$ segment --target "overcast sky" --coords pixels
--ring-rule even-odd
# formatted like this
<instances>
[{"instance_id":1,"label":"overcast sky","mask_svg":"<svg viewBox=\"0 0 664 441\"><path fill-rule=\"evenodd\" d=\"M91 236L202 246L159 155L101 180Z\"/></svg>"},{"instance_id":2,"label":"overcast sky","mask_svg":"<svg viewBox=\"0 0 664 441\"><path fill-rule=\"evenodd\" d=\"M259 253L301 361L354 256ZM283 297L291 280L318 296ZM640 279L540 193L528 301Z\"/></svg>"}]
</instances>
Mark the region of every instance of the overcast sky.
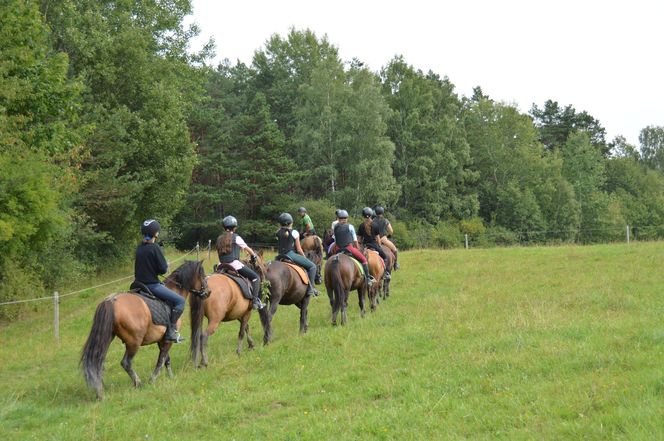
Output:
<instances>
[{"instance_id":1,"label":"overcast sky","mask_svg":"<svg viewBox=\"0 0 664 441\"><path fill-rule=\"evenodd\" d=\"M225 58L250 64L254 51L261 49L268 38L275 33L285 37L291 27L313 30L319 38L326 35L331 43L338 47L342 59L347 62L356 57L376 72L397 54L403 55L406 62L423 71L431 70L450 79L460 95L470 96L473 87L479 85L493 99L517 105L525 113L534 103L541 107L548 98L562 105L571 105L579 112L586 111L598 120L607 131L607 142L620 134L637 147L640 129L650 125L664 126L664 0L575 0L540 1L536 0L462 0L448 1L422 0L384 1L340 0L329 2L310 0L193 0L193 19L201 29L201 35L192 45L193 49L212 36L216 43L217 62Z\"/></svg>"}]
</instances>

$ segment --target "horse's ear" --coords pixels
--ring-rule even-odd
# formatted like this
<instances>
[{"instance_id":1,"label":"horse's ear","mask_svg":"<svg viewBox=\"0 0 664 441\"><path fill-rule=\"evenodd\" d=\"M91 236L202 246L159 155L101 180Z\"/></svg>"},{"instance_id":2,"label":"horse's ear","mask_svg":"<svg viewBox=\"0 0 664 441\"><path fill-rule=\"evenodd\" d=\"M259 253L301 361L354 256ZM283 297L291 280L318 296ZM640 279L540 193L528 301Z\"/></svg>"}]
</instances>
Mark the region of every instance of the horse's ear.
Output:
<instances>
[{"instance_id":1,"label":"horse's ear","mask_svg":"<svg viewBox=\"0 0 664 441\"><path fill-rule=\"evenodd\" d=\"M259 257L261 257L262 258L264 253L263 250L264 249L259 249L257 253Z\"/></svg>"}]
</instances>

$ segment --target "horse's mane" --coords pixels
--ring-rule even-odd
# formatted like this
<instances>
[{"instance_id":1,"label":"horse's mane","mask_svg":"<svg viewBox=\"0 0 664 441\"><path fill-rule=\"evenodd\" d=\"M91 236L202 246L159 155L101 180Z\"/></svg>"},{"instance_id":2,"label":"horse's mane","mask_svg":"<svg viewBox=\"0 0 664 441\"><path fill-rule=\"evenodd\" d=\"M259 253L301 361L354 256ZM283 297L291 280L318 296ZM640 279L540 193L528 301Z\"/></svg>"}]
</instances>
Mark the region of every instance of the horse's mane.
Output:
<instances>
[{"instance_id":1,"label":"horse's mane","mask_svg":"<svg viewBox=\"0 0 664 441\"><path fill-rule=\"evenodd\" d=\"M194 283L197 275L204 279L201 262L197 261L186 261L175 270L166 278L164 282L173 281L184 290L188 291L194 288Z\"/></svg>"}]
</instances>

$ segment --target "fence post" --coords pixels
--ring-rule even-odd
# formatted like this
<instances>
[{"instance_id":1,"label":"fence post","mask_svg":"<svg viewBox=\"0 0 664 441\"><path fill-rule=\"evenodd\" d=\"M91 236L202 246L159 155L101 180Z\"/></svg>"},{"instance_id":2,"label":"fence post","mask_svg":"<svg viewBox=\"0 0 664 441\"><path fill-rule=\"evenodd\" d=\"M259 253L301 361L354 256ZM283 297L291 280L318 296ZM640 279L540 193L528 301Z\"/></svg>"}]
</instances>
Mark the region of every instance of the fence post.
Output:
<instances>
[{"instance_id":1,"label":"fence post","mask_svg":"<svg viewBox=\"0 0 664 441\"><path fill-rule=\"evenodd\" d=\"M59 294L56 290L53 295L54 303L54 332L56 343L59 343Z\"/></svg>"},{"instance_id":2,"label":"fence post","mask_svg":"<svg viewBox=\"0 0 664 441\"><path fill-rule=\"evenodd\" d=\"M627 244L631 243L630 242L630 229L628 224L626 227L626 236Z\"/></svg>"},{"instance_id":3,"label":"fence post","mask_svg":"<svg viewBox=\"0 0 664 441\"><path fill-rule=\"evenodd\" d=\"M469 248L468 241L468 234L463 235L465 236L465 249L468 249Z\"/></svg>"},{"instance_id":4,"label":"fence post","mask_svg":"<svg viewBox=\"0 0 664 441\"><path fill-rule=\"evenodd\" d=\"M198 262L199 258L199 248L200 250L199 242L197 242L196 247L196 257L197 255L196 259Z\"/></svg>"},{"instance_id":5,"label":"fence post","mask_svg":"<svg viewBox=\"0 0 664 441\"><path fill-rule=\"evenodd\" d=\"M208 242L208 260L210 260L211 246L211 239L209 239Z\"/></svg>"}]
</instances>

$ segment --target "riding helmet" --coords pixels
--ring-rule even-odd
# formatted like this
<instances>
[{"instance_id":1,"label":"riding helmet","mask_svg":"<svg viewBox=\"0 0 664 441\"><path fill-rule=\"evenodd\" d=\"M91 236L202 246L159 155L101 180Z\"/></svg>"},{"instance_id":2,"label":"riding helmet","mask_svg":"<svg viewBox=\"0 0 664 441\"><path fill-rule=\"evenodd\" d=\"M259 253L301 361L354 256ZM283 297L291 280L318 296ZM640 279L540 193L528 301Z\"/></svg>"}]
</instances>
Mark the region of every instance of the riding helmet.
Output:
<instances>
[{"instance_id":1,"label":"riding helmet","mask_svg":"<svg viewBox=\"0 0 664 441\"><path fill-rule=\"evenodd\" d=\"M293 219L291 215L288 213L283 213L278 216L278 221L282 226L286 226L293 223Z\"/></svg>"},{"instance_id":2,"label":"riding helmet","mask_svg":"<svg viewBox=\"0 0 664 441\"><path fill-rule=\"evenodd\" d=\"M236 218L230 215L225 217L222 221L223 227L226 228L232 228L237 227L238 223Z\"/></svg>"},{"instance_id":3,"label":"riding helmet","mask_svg":"<svg viewBox=\"0 0 664 441\"><path fill-rule=\"evenodd\" d=\"M160 230L160 226L159 222L153 219L148 219L150 220L146 220L142 223L141 230L141 234L148 240L155 236Z\"/></svg>"},{"instance_id":4,"label":"riding helmet","mask_svg":"<svg viewBox=\"0 0 664 441\"><path fill-rule=\"evenodd\" d=\"M369 207L364 207L362 211L363 218L364 217L371 217L373 214L373 210Z\"/></svg>"},{"instance_id":5,"label":"riding helmet","mask_svg":"<svg viewBox=\"0 0 664 441\"><path fill-rule=\"evenodd\" d=\"M305 207L301 207L297 209L298 213L306 213L307 211Z\"/></svg>"},{"instance_id":6,"label":"riding helmet","mask_svg":"<svg viewBox=\"0 0 664 441\"><path fill-rule=\"evenodd\" d=\"M378 215L383 215L384 213L384 208L381 206L377 206L375 209L375 213Z\"/></svg>"},{"instance_id":7,"label":"riding helmet","mask_svg":"<svg viewBox=\"0 0 664 441\"><path fill-rule=\"evenodd\" d=\"M348 217L348 212L345 210L339 210L338 213L337 217L340 219L347 219Z\"/></svg>"}]
</instances>

